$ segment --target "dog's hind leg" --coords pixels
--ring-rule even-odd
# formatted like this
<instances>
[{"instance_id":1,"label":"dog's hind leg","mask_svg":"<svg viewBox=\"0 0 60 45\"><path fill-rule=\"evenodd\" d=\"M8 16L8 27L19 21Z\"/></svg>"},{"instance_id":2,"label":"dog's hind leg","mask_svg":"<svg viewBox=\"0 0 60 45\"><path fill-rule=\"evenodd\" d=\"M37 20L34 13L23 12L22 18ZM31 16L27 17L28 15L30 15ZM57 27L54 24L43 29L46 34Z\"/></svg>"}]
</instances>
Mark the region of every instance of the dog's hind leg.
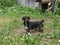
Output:
<instances>
[{"instance_id":1,"label":"dog's hind leg","mask_svg":"<svg viewBox=\"0 0 60 45\"><path fill-rule=\"evenodd\" d=\"M41 28L37 28L39 29L38 32L43 32L43 29Z\"/></svg>"},{"instance_id":2,"label":"dog's hind leg","mask_svg":"<svg viewBox=\"0 0 60 45\"><path fill-rule=\"evenodd\" d=\"M29 27L27 30L28 34L29 33L31 29Z\"/></svg>"}]
</instances>

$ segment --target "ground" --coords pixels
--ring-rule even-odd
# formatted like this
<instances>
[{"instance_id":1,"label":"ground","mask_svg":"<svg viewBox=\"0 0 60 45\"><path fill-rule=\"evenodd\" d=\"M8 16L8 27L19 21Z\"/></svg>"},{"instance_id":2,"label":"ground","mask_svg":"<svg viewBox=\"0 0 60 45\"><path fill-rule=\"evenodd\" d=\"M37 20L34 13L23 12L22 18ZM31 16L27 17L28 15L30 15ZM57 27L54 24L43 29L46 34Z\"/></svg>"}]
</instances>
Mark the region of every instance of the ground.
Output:
<instances>
[{"instance_id":1,"label":"ground","mask_svg":"<svg viewBox=\"0 0 60 45\"><path fill-rule=\"evenodd\" d=\"M50 12L45 12L43 13L37 10L36 10L29 8L21 7L15 6L17 7L13 7L8 8L6 13L4 13L0 14L0 41L1 39L0 44L2 45L59 45L60 42L57 42L60 40L60 36L58 35L60 35L59 31L60 33L59 28L60 30L60 24L59 26L60 23L57 23L60 22L60 21L59 22L60 17L59 15L55 15L54 13ZM23 26L23 21L21 20L23 16L30 16L31 20L34 21L39 20L43 20L44 18L44 22L43 33L39 32L35 32L30 34L31 35L26 34L26 31ZM10 9L12 8L13 10ZM3 39L3 40L2 41L2 39ZM22 43L23 44L21 44L21 43Z\"/></svg>"}]
</instances>

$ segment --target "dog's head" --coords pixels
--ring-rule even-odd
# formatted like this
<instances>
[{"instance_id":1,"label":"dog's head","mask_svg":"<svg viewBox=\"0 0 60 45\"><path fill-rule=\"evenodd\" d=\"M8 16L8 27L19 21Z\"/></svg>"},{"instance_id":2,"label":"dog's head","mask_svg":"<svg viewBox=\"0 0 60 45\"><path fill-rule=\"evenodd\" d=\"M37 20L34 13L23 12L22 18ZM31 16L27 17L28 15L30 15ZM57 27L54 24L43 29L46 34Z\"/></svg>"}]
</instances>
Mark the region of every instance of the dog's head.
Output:
<instances>
[{"instance_id":1,"label":"dog's head","mask_svg":"<svg viewBox=\"0 0 60 45\"><path fill-rule=\"evenodd\" d=\"M43 21L45 20L41 20L41 23L45 22Z\"/></svg>"},{"instance_id":2,"label":"dog's head","mask_svg":"<svg viewBox=\"0 0 60 45\"><path fill-rule=\"evenodd\" d=\"M27 23L29 22L30 18L29 16L26 16L22 17L22 18L24 25L25 29L28 29L27 25L29 25Z\"/></svg>"},{"instance_id":3,"label":"dog's head","mask_svg":"<svg viewBox=\"0 0 60 45\"><path fill-rule=\"evenodd\" d=\"M25 23L26 22L30 20L30 17L29 16L26 16L22 17L22 19Z\"/></svg>"}]
</instances>

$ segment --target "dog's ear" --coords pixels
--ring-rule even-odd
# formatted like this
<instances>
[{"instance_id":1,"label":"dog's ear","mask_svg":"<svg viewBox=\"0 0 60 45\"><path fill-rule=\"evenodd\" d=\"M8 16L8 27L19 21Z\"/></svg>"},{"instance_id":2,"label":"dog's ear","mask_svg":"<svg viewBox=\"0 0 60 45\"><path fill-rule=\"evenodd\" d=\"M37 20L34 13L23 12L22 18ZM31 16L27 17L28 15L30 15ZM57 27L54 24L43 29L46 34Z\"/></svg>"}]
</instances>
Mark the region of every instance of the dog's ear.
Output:
<instances>
[{"instance_id":1,"label":"dog's ear","mask_svg":"<svg viewBox=\"0 0 60 45\"><path fill-rule=\"evenodd\" d=\"M22 20L24 20L24 17L22 17Z\"/></svg>"},{"instance_id":2,"label":"dog's ear","mask_svg":"<svg viewBox=\"0 0 60 45\"><path fill-rule=\"evenodd\" d=\"M27 18L30 19L30 17Z\"/></svg>"}]
</instances>

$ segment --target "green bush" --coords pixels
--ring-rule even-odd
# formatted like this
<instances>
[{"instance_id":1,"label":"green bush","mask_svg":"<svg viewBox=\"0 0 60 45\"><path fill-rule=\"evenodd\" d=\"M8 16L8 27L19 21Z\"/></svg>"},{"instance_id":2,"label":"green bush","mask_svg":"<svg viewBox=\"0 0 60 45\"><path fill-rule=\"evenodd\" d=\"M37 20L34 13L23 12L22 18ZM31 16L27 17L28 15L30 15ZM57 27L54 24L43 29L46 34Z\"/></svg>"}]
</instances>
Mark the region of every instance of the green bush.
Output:
<instances>
[{"instance_id":1,"label":"green bush","mask_svg":"<svg viewBox=\"0 0 60 45\"><path fill-rule=\"evenodd\" d=\"M9 6L9 7L14 5L16 2L16 0L0 0L0 4L1 8L3 6Z\"/></svg>"},{"instance_id":2,"label":"green bush","mask_svg":"<svg viewBox=\"0 0 60 45\"><path fill-rule=\"evenodd\" d=\"M56 15L60 15L60 8L57 8L55 11L55 15L58 14Z\"/></svg>"}]
</instances>

